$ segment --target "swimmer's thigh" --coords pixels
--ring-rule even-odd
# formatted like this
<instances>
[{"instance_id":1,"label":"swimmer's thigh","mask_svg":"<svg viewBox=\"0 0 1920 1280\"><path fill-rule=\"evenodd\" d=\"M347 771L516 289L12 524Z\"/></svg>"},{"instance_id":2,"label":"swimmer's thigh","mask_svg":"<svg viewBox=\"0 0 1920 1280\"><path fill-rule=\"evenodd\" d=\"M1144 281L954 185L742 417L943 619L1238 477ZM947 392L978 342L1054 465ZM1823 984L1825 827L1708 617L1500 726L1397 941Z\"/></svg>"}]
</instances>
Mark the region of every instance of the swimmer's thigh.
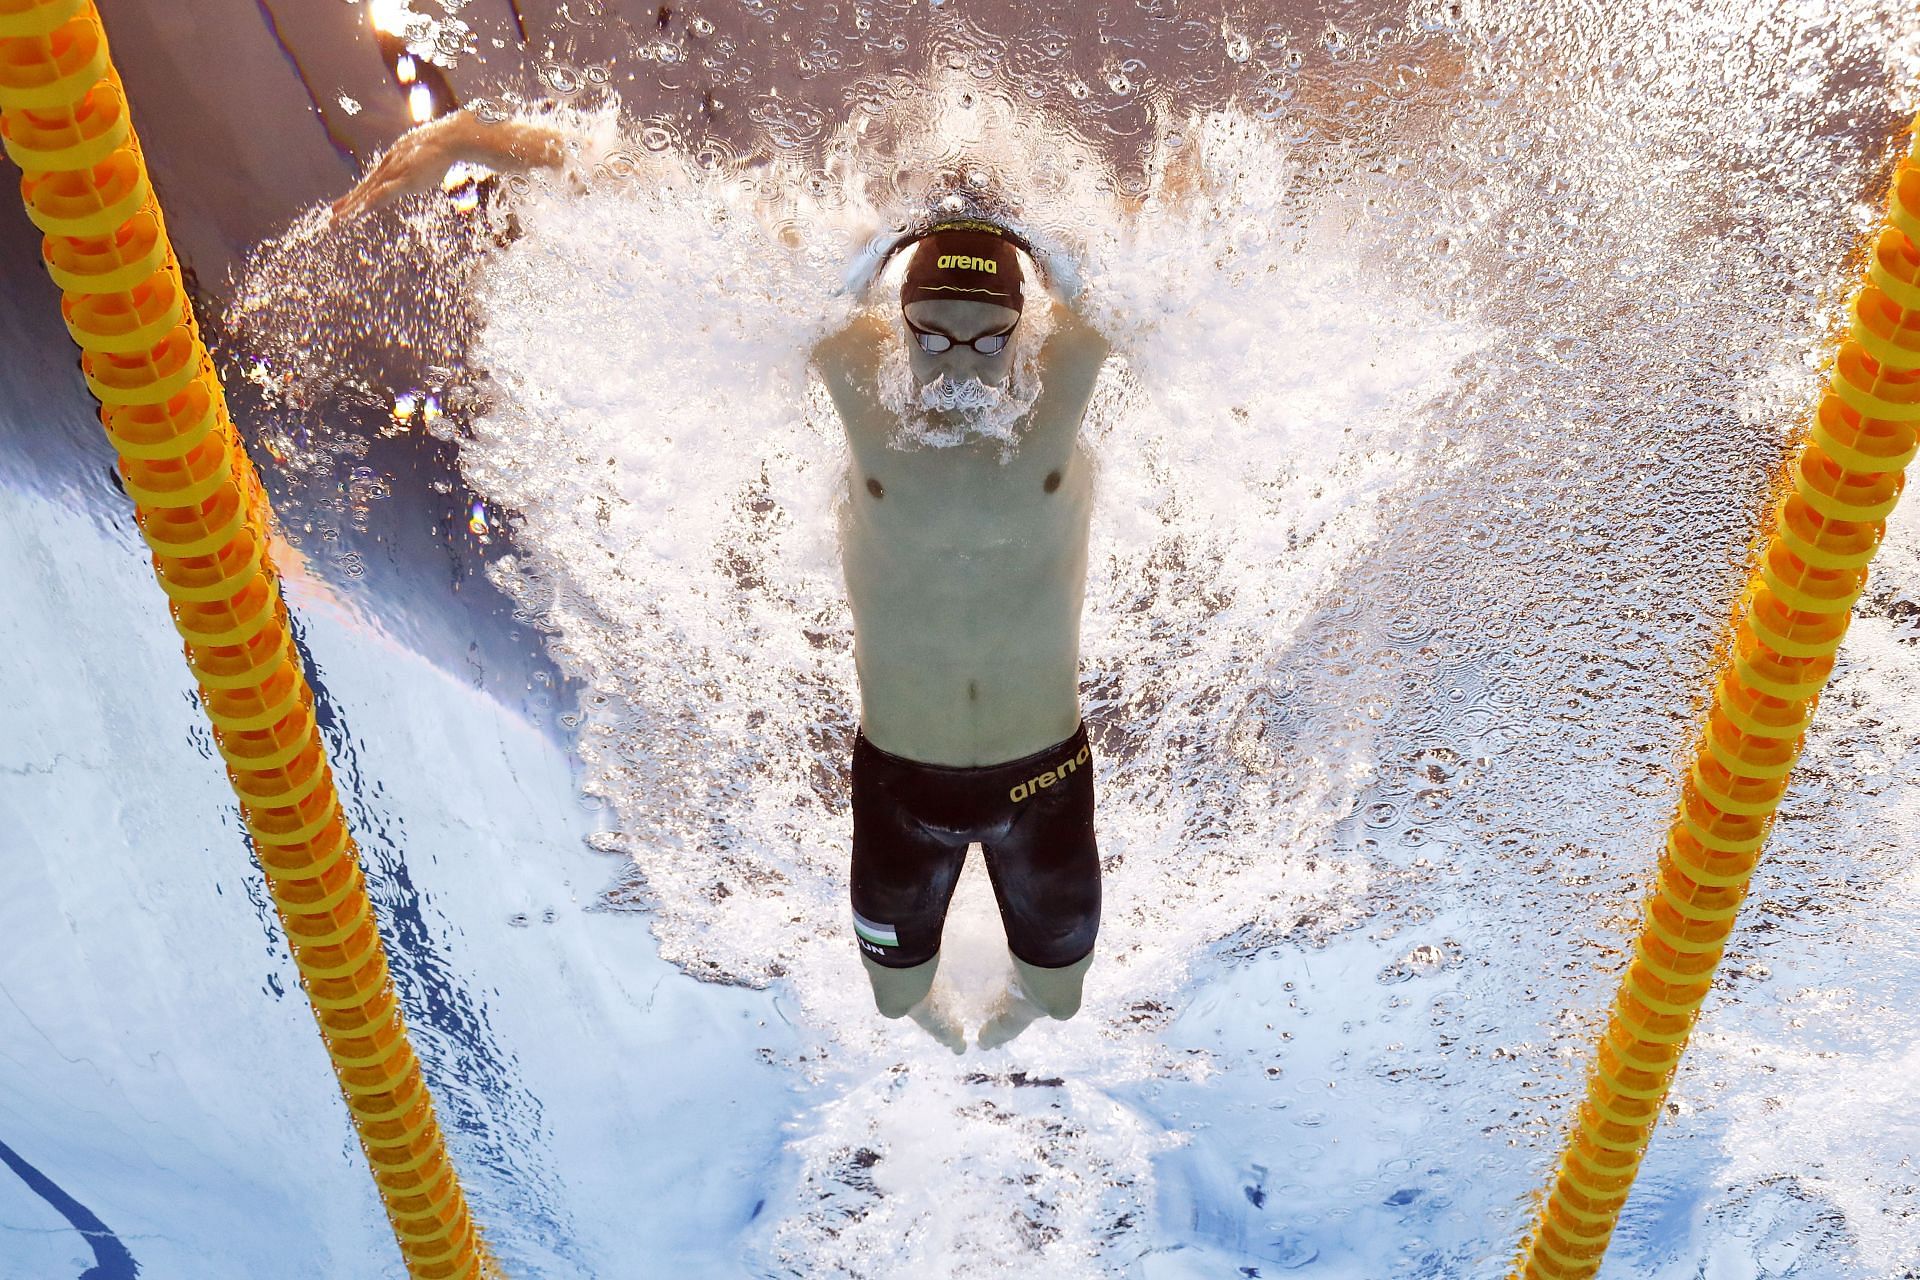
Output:
<instances>
[{"instance_id":1,"label":"swimmer's thigh","mask_svg":"<svg viewBox=\"0 0 1920 1280\"><path fill-rule=\"evenodd\" d=\"M861 952L874 963L893 969L923 964L937 953L947 910L966 854L967 842L926 828L910 811L914 780L896 762L863 750L864 738L856 743L852 774L853 841L850 882L856 932Z\"/></svg>"},{"instance_id":2,"label":"swimmer's thigh","mask_svg":"<svg viewBox=\"0 0 1920 1280\"><path fill-rule=\"evenodd\" d=\"M1082 767L1056 785L1034 793L1021 803L1005 834L982 847L1013 956L1029 965L1041 968L1060 968L1081 961L1092 951L1099 928L1101 897L1099 856L1095 839L1092 768Z\"/></svg>"}]
</instances>

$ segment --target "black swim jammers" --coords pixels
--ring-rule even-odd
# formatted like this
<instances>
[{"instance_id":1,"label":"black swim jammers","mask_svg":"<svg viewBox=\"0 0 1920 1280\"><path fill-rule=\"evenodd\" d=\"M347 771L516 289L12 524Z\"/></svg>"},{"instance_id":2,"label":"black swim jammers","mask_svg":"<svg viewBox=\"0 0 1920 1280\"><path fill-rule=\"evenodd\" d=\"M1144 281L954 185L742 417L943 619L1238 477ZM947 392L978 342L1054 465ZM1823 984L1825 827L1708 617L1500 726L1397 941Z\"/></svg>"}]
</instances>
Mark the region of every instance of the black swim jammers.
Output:
<instances>
[{"instance_id":1,"label":"black swim jammers","mask_svg":"<svg viewBox=\"0 0 1920 1280\"><path fill-rule=\"evenodd\" d=\"M852 764L853 837L851 895L860 950L877 964L901 969L926 962L937 952L947 911L970 842L980 842L1013 956L1035 967L1064 967L1082 959L1093 949L1100 913L1099 859L1094 834L1094 795L1090 749L1084 724L1066 741L1018 760L990 766L960 767L917 762L884 752L858 734Z\"/></svg>"}]
</instances>

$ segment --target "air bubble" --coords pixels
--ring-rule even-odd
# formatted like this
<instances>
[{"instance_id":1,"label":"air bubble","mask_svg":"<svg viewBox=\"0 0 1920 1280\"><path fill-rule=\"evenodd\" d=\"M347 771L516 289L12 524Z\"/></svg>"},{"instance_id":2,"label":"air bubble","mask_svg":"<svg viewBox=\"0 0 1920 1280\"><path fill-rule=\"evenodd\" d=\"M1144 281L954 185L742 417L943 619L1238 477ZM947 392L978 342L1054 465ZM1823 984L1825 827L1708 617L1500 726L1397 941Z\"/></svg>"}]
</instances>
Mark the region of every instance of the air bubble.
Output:
<instances>
[{"instance_id":1,"label":"air bubble","mask_svg":"<svg viewBox=\"0 0 1920 1280\"><path fill-rule=\"evenodd\" d=\"M1269 1157L1220 1133L1213 1101L1251 1082L1247 1114L1357 1093L1290 1161L1301 1190L1248 1178L1291 1212L1358 1222L1415 1183L1456 1196L1462 1221L1525 1195L1515 1178L1385 1173L1349 1128L1445 1099L1451 1115L1423 1129L1434 1166L1485 1174L1489 1151L1551 1159L1545 1121L1575 1105L1584 1050L1601 957L1619 955L1764 495L1814 384L1853 232L1831 193L1872 191L1885 144L1882 78L1832 71L1881 65L1896 40L1874 15L1811 35L1683 4L1635 4L1588 25L1551 6L1458 41L1421 34L1460 11L1417 0L1403 28L1278 19L1253 36L1154 0L1111 10L1119 44L1069 38L1042 14L997 45L948 4L934 32L898 19L910 5L729 9L730 37L693 17L699 75L657 101L645 65L629 108L659 111L603 170L639 156L660 180L571 202L514 174L482 216L457 222L442 204L265 250L236 309L262 357L260 395L306 396L343 370L373 386L446 388L419 366L488 370L485 390L443 424L505 564L496 579L568 677L597 694L563 729L623 838L612 908L644 911L667 959L719 982L767 983L834 1072L890 1084L813 1112L795 1143L801 1186L771 1230L809 1272L895 1266L927 1202L834 1182L832 1151L862 1152L911 1105L930 1165L991 1150L992 1198L937 1205L974 1243L1021 1219L1062 1255L1109 1246L1074 1225L1151 1212L1156 1137L1124 1101L1141 1091L1217 1124L1194 1155L1212 1169ZM859 720L850 623L827 503L843 438L805 365L854 250L935 211L1002 211L1077 263L1087 306L1126 356L1105 372L1084 435L1099 472L1080 681L1097 760L1117 965L1046 1051L1112 1088L1045 1117L959 1113L1001 1088L928 1073L912 1045L845 1002L845 761ZM1884 596L1810 742L1804 802L1769 853L1786 885L1736 963L1818 972L1831 929L1862 945L1911 833L1888 801L1920 761L1897 661L1916 574L1909 526L1889 525ZM270 436L320 533L319 572L385 567L355 541L381 475L337 426L288 414ZM1245 1043L1190 1057L1172 1037L1246 1031L1205 1011L1221 974L1247 965L1263 1019L1300 1019L1300 1037L1256 1029L1287 1072L1228 1071ZM1756 1183L1794 1164L1731 1105L1718 1114ZM1400 1052L1372 1039L1385 1010L1455 985ZM1778 1034L1736 981L1712 1012L1754 1045ZM467 489L438 477L440 534L478 558L460 523ZM528 232L502 254L481 221L507 203ZM1709 137L1740 138L1738 172L1694 163ZM384 426L385 401L341 413L310 415ZM1262 1219L1228 1215L1220 1237L1258 1239ZM1170 1008L1170 973L1191 975L1192 1003ZM1313 1057L1339 1027L1350 1064ZM1701 1078L1748 1079L1726 1053ZM974 1270L1019 1269L1012 1245Z\"/></svg>"}]
</instances>

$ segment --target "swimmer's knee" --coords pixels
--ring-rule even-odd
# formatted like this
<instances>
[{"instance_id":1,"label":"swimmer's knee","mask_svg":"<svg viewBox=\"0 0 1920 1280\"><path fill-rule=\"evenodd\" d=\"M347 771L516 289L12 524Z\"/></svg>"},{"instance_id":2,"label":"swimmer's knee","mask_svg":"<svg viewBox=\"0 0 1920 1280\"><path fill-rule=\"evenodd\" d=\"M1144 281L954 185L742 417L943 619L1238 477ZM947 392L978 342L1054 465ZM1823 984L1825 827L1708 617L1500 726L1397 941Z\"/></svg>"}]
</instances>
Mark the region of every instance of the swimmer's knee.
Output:
<instances>
[{"instance_id":1,"label":"swimmer's knee","mask_svg":"<svg viewBox=\"0 0 1920 1280\"><path fill-rule=\"evenodd\" d=\"M1064 1021L1070 1019L1077 1014L1082 1003L1081 994L1076 990L1071 996L1047 1005L1045 1011L1052 1019Z\"/></svg>"},{"instance_id":2,"label":"swimmer's knee","mask_svg":"<svg viewBox=\"0 0 1920 1280\"><path fill-rule=\"evenodd\" d=\"M1012 957L1021 985L1031 1000L1051 1018L1064 1021L1073 1017L1081 1007L1085 976L1093 960L1093 952L1089 951L1079 960L1059 967L1043 967L1030 964L1016 956Z\"/></svg>"},{"instance_id":3,"label":"swimmer's knee","mask_svg":"<svg viewBox=\"0 0 1920 1280\"><path fill-rule=\"evenodd\" d=\"M884 1017L894 1020L906 1016L912 1008L925 998L932 985L939 958L937 954L919 965L903 968L884 966L876 963L864 954L860 957L871 984L877 1011Z\"/></svg>"}]
</instances>

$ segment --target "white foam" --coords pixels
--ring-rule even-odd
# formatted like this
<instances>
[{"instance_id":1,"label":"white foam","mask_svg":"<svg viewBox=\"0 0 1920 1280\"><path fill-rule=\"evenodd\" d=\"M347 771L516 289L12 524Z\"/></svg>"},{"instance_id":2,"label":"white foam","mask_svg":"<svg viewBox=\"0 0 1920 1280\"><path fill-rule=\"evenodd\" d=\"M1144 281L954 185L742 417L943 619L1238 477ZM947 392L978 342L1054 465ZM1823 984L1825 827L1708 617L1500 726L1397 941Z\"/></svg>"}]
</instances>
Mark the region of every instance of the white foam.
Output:
<instances>
[{"instance_id":1,"label":"white foam","mask_svg":"<svg viewBox=\"0 0 1920 1280\"><path fill-rule=\"evenodd\" d=\"M604 184L583 197L536 192L519 209L526 236L484 269L477 357L493 400L460 453L466 479L510 517L520 557L502 567L501 584L553 634L553 652L590 689L580 743L590 792L610 803L665 955L703 976L788 988L819 1044L809 1074L836 1079L839 1094L800 1146L808 1162L764 1247L926 1267L953 1238L978 1242L954 1275L1016 1274L986 1223L1006 1221L1008 1195L1027 1207L1049 1259L1087 1257L1089 1223L1120 1200L1143 1203L1142 1119L1106 1090L1160 1069L1166 1056L1135 1006L1164 997L1208 944L1226 936L1334 928L1367 884L1359 869L1305 856L1347 809L1370 767L1363 724L1338 759L1292 759L1259 728L1268 670L1316 599L1374 537L1374 503L1421 471L1417 412L1473 338L1362 266L1368 252L1352 230L1282 213L1296 194L1285 149L1242 117L1221 113L1184 125L1191 165L1128 208L1100 189L1095 158L1029 142L1032 122L975 105L964 123L1048 251L1077 258L1082 304L1117 350L1086 423L1099 470L1082 673L1087 715L1100 739L1100 839L1108 866L1101 952L1078 1020L1032 1028L1009 1052L1041 1058L1080 1090L1073 1179L1051 1188L1021 1178L1059 1160L1059 1131L1006 1125L968 1102L967 1061L875 1017L848 933L845 767L855 710L850 628L830 528L845 463L841 432L805 367L810 343L849 312L833 295L875 223L876 192L848 173L839 189L803 197L764 172L712 174L659 157L645 185ZM928 1136L927 1108L958 1146L934 1159L980 1169L980 1196L902 1175L868 1225L849 1231L805 1188L844 1177L851 1135L868 1134L897 1160ZM946 997L978 1019L987 1008L952 982L1005 967L997 924L950 939ZM903 121L876 168L915 173L956 126L944 118Z\"/></svg>"}]
</instances>

